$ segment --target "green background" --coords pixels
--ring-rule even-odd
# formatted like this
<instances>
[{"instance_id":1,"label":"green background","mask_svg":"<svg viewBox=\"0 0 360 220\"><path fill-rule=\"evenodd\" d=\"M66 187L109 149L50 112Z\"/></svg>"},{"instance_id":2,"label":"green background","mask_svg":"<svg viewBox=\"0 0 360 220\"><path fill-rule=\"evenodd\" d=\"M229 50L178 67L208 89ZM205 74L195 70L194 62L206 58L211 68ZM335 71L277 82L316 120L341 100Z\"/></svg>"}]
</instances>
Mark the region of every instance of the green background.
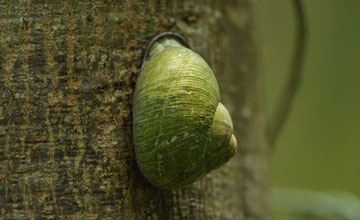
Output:
<instances>
[{"instance_id":1,"label":"green background","mask_svg":"<svg viewBox=\"0 0 360 220\"><path fill-rule=\"evenodd\" d=\"M343 190L360 197L360 59L360 0L309 0L304 1L308 22L309 38L303 70L301 85L282 133L277 142L276 149L272 156L272 184L277 187L308 189L320 191L327 190ZM267 111L269 116L273 113L276 101L288 76L292 55L294 49L295 29L294 14L291 0L275 0L269 1L263 0L261 10L261 33L263 70L266 76Z\"/></svg>"}]
</instances>

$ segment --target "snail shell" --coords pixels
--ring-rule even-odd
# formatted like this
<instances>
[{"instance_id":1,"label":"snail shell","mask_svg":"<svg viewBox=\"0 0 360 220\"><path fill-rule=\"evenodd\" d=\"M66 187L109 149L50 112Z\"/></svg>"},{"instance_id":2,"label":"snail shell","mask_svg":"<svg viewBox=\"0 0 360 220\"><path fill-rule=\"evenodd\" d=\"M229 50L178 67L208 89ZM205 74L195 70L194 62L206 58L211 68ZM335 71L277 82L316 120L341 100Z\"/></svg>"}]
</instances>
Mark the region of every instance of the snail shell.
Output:
<instances>
[{"instance_id":1,"label":"snail shell","mask_svg":"<svg viewBox=\"0 0 360 220\"><path fill-rule=\"evenodd\" d=\"M224 164L235 154L237 145L233 130L232 120L227 110L220 102L219 88L214 74L206 62L196 53L190 49L184 39L178 34L166 32L155 37L149 45L144 57L141 73L138 79L135 90L133 112L133 129L136 158L141 172L153 185L163 189L174 189L183 187L196 181L208 173Z\"/></svg>"}]
</instances>

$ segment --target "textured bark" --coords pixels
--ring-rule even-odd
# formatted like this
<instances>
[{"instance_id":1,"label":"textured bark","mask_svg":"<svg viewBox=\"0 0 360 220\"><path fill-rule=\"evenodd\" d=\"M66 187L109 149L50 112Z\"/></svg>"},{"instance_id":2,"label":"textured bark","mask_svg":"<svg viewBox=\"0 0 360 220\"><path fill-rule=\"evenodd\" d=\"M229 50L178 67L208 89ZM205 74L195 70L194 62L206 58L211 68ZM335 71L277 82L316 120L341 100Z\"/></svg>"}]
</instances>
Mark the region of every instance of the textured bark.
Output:
<instances>
[{"instance_id":1,"label":"textured bark","mask_svg":"<svg viewBox=\"0 0 360 220\"><path fill-rule=\"evenodd\" d=\"M266 199L267 175L267 153L265 139L261 76L258 72L256 32L256 0L216 1L99 1L47 1L43 0L11 1L0 0L0 215L1 219L209 219L269 219L269 212ZM132 141L132 102L134 89L144 49L151 38L164 31L178 32L185 36L194 50L201 54L213 69L219 83L222 101L227 107L232 115L239 146L238 153L230 163L187 188L175 191L163 191L152 186L142 177L137 168Z\"/></svg>"}]
</instances>

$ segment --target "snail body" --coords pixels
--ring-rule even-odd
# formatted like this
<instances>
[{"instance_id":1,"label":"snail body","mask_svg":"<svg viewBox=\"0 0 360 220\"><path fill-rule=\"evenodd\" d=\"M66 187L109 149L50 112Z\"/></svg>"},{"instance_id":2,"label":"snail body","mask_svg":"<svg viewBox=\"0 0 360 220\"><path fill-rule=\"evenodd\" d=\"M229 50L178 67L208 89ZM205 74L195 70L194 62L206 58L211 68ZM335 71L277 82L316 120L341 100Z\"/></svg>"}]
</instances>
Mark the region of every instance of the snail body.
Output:
<instances>
[{"instance_id":1,"label":"snail body","mask_svg":"<svg viewBox=\"0 0 360 220\"><path fill-rule=\"evenodd\" d=\"M142 70L137 82L134 95L133 120L134 143L137 162L142 173L153 185L163 189L176 189L190 184L198 180L212 170L218 168L229 160L234 154L236 150L236 139L233 133L231 117L226 109L220 102L219 88L214 74L206 62L196 53L189 48L181 36L173 33L165 33L155 38L150 44L145 55L142 66Z\"/></svg>"}]
</instances>

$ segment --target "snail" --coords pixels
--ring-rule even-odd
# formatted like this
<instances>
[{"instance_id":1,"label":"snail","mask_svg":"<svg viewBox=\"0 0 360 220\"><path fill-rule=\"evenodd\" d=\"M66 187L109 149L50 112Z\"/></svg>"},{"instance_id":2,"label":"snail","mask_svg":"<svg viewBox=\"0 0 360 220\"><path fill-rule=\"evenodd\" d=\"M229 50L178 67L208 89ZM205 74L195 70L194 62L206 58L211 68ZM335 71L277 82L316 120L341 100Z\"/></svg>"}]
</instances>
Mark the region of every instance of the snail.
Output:
<instances>
[{"instance_id":1,"label":"snail","mask_svg":"<svg viewBox=\"0 0 360 220\"><path fill-rule=\"evenodd\" d=\"M181 188L197 181L211 171L225 164L236 152L237 142L233 132L233 126L231 118L226 108L220 102L220 96L217 81L210 67L202 57L192 50L182 36L176 33L166 32L155 37L147 47L142 63L141 70L135 89L133 108L133 130L136 159L141 172L150 183L159 188L169 190Z\"/></svg>"}]
</instances>

